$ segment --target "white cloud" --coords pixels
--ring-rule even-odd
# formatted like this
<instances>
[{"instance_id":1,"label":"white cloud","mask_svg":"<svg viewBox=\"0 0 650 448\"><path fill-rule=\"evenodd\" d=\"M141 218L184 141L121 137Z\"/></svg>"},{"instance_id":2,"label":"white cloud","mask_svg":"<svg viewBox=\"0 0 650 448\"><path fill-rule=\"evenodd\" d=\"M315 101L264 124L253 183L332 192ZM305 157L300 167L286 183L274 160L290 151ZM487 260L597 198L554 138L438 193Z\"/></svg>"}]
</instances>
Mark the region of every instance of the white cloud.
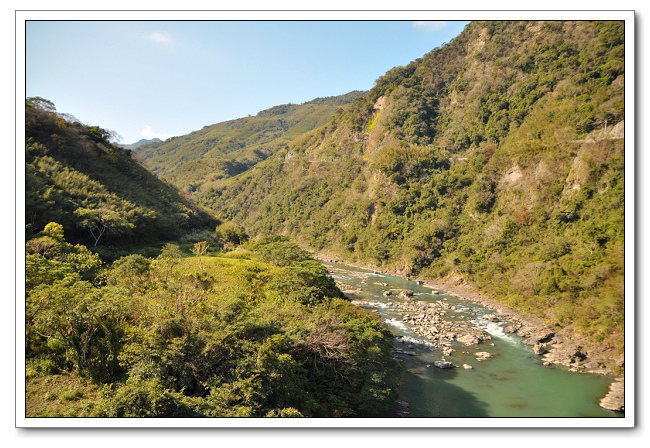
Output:
<instances>
[{"instance_id":1,"label":"white cloud","mask_svg":"<svg viewBox=\"0 0 650 448\"><path fill-rule=\"evenodd\" d=\"M427 31L432 32L440 31L446 27L448 22L444 21L413 21L413 26L417 28L421 28Z\"/></svg>"},{"instance_id":2,"label":"white cloud","mask_svg":"<svg viewBox=\"0 0 650 448\"><path fill-rule=\"evenodd\" d=\"M167 43L171 42L171 37L166 33L156 32L149 35L149 39L153 41L163 43Z\"/></svg>"},{"instance_id":3,"label":"white cloud","mask_svg":"<svg viewBox=\"0 0 650 448\"><path fill-rule=\"evenodd\" d=\"M141 131L141 135L147 139L159 138L160 139L164 141L165 140L169 138L174 136L174 134L168 134L158 133L153 130L150 125L145 125Z\"/></svg>"}]
</instances>

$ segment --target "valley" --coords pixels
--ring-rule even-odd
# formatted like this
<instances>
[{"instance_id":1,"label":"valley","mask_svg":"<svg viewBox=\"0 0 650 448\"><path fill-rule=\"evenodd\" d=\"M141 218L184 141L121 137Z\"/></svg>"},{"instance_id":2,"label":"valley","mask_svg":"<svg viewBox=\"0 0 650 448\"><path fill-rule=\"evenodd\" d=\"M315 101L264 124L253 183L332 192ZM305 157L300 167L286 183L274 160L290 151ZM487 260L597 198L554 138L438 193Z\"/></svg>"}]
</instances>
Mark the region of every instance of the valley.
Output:
<instances>
[{"instance_id":1,"label":"valley","mask_svg":"<svg viewBox=\"0 0 650 448\"><path fill-rule=\"evenodd\" d=\"M612 21L471 22L459 36L404 66L395 67L379 77L369 90L272 107L250 116L210 125L186 135L128 145L115 144L109 131L68 119L43 97L26 99L25 316L28 417L597 417L624 417L625 339L625 193L626 183L624 23Z\"/></svg>"}]
</instances>

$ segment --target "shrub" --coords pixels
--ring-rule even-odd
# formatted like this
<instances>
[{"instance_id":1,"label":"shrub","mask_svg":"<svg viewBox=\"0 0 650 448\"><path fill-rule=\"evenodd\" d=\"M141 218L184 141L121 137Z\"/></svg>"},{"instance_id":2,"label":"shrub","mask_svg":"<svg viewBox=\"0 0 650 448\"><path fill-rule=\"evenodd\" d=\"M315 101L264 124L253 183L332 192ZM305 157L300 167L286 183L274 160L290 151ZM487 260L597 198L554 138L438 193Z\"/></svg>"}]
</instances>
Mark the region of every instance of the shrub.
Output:
<instances>
[{"instance_id":1,"label":"shrub","mask_svg":"<svg viewBox=\"0 0 650 448\"><path fill-rule=\"evenodd\" d=\"M182 394L165 389L159 380L144 380L135 375L115 391L110 388L105 388L103 392L103 398L92 413L97 417L197 417L201 415L192 408L185 397Z\"/></svg>"}]
</instances>

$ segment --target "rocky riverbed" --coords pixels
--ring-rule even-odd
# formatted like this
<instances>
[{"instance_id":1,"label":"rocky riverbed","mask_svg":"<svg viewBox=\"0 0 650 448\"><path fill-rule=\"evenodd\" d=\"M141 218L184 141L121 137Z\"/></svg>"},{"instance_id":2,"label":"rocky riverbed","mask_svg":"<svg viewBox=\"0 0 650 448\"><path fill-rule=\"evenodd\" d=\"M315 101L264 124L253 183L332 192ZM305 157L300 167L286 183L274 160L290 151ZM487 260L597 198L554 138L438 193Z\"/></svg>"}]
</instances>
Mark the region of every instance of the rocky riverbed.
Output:
<instances>
[{"instance_id":1,"label":"rocky riverbed","mask_svg":"<svg viewBox=\"0 0 650 448\"><path fill-rule=\"evenodd\" d=\"M560 329L557 325L545 323L542 319L524 314L516 310L510 309L478 292L469 285L458 281L444 282L422 281L415 280L420 284L437 291L486 306L495 310L492 316L484 316L506 324L502 326L504 332L515 334L522 337L524 343L532 346L534 353L541 357L545 366L562 365L571 371L606 375L616 379L610 388L608 395L601 400L601 406L606 409L624 412L624 377L616 373L624 368L624 358L613 354L609 347L589 345L570 327ZM403 321L412 328L413 332L429 341L433 346L442 350L445 357L454 350L450 347L452 340L467 346L476 346L492 338L487 332L470 325L465 321L450 321L443 318L446 314L453 311L445 301L431 302L420 302L413 298L412 292L405 290L386 290L383 295L388 298L392 296L399 297L400 301L389 302L390 306L405 314ZM351 299L358 299L354 291L345 291ZM393 272L382 273L399 277L399 273ZM357 301L358 305L363 305L362 301Z\"/></svg>"},{"instance_id":2,"label":"rocky riverbed","mask_svg":"<svg viewBox=\"0 0 650 448\"><path fill-rule=\"evenodd\" d=\"M436 349L440 349L444 357L436 367L445 368L456 367L452 364L446 362L444 358L454 352L451 343L455 341L467 346L474 346L491 339L490 334L485 331L470 324L470 317L452 320L445 319L447 313L456 311L456 307L443 300L435 302L425 302L414 300L404 302L390 301L386 303L386 307L403 314L402 321L416 334L425 339L424 345ZM398 342L408 345L406 350L398 347L398 353L407 354L416 354L412 351L414 346L409 344L409 340L404 338L398 338ZM354 303L360 306L367 306L371 304L362 300L353 300ZM407 295L402 291L401 296L413 297L411 295ZM478 356L477 360L485 359L485 356Z\"/></svg>"},{"instance_id":3,"label":"rocky riverbed","mask_svg":"<svg viewBox=\"0 0 650 448\"><path fill-rule=\"evenodd\" d=\"M558 325L545 323L542 319L505 307L501 304L484 296L469 285L427 281L423 283L429 288L444 290L446 294L452 295L464 300L472 301L495 310L494 315L509 323L503 328L505 332L516 334L522 337L524 343L533 347L533 351L542 358L544 365L549 366L558 365L566 367L571 371L605 375L612 377L616 380L610 388L608 395L601 400L601 406L606 409L624 412L624 376L616 373L624 368L624 357L614 355L612 349L603 345L590 345L570 327L558 329Z\"/></svg>"}]
</instances>

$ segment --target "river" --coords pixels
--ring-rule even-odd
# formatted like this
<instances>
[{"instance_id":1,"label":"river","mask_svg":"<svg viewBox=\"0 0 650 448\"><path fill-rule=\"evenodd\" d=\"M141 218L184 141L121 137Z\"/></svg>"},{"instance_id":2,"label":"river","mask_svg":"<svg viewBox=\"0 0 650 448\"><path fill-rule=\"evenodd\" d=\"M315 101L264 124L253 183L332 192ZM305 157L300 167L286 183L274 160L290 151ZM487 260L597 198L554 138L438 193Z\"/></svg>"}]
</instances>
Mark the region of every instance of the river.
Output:
<instances>
[{"instance_id":1,"label":"river","mask_svg":"<svg viewBox=\"0 0 650 448\"><path fill-rule=\"evenodd\" d=\"M540 357L516 335L502 331L506 322L491 322L483 317L495 311L479 304L467 301L440 291L435 295L430 288L419 285L415 282L337 263L325 263L342 290L354 290L354 296L363 306L377 311L395 336L397 356L402 366L402 377L399 400L408 404L406 417L436 417L465 418L490 417L531 417L535 418L556 417L623 417L624 414L600 408L598 401L607 394L611 379L600 375L571 372L565 368L543 366ZM441 348L434 347L427 338L417 335L404 319L404 309L394 306L395 302L406 301L395 296L386 297L382 293L388 289L403 289L415 292L410 302L420 301L430 303L443 302L449 311L444 314L444 319L461 322L486 330L492 338L476 346L467 346L454 341L447 342L445 348L455 350L445 357ZM443 359L454 364L455 368L443 369L435 367L434 363ZM479 361L474 353L479 351L491 353L493 357Z\"/></svg>"}]
</instances>

